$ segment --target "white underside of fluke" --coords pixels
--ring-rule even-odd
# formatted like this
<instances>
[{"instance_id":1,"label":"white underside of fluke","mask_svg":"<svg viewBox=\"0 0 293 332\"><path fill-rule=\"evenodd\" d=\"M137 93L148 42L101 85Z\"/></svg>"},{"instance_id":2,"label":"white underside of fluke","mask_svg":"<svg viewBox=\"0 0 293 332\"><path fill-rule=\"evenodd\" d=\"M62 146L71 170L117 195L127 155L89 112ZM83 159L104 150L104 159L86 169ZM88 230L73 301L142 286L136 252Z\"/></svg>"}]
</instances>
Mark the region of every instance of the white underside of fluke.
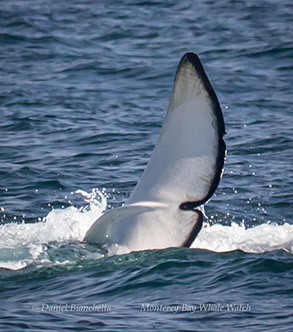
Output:
<instances>
[{"instance_id":1,"label":"white underside of fluke","mask_svg":"<svg viewBox=\"0 0 293 332\"><path fill-rule=\"evenodd\" d=\"M196 225L203 215L194 208L206 202L215 190L219 181L224 160L224 154L225 146L222 138L224 134L224 124L219 103L197 56L192 53L187 53L181 60L177 70L172 94L167 113L158 142L146 169L136 187L124 207L109 211L99 218L86 234L84 240L95 244L116 244L125 246L131 250L156 249L186 245L188 238L196 236L201 226L196 231ZM185 203L193 203L193 208L181 207Z\"/></svg>"}]
</instances>

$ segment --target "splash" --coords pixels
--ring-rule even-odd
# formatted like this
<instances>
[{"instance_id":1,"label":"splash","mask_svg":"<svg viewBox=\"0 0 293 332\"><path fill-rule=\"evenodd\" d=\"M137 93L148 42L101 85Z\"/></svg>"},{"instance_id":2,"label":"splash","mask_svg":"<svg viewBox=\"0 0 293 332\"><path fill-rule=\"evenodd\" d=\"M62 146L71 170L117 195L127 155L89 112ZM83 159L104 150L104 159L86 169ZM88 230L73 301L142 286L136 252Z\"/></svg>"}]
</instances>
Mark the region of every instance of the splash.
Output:
<instances>
[{"instance_id":1,"label":"splash","mask_svg":"<svg viewBox=\"0 0 293 332\"><path fill-rule=\"evenodd\" d=\"M47 247L43 245L52 242L75 241L81 241L90 227L103 213L106 209L107 205L107 199L105 194L95 188L89 193L77 189L76 194L82 195L86 203L85 207L79 208L72 206L65 209L54 209L40 222L31 224L21 223L23 224L11 223L0 226L0 268L19 269L24 267L38 259L42 263L49 261L45 253Z\"/></svg>"},{"instance_id":2,"label":"splash","mask_svg":"<svg viewBox=\"0 0 293 332\"><path fill-rule=\"evenodd\" d=\"M82 240L86 232L96 219L100 217L105 210L107 205L107 200L104 194L93 188L91 194L81 190L77 190L76 193L85 197L84 201L89 204L84 207L78 208L72 206L65 209L53 209L40 223L28 224L24 223L20 224L14 223L7 224L0 227L0 248L13 248L27 246L33 243L47 243L53 241L76 240Z\"/></svg>"},{"instance_id":3,"label":"splash","mask_svg":"<svg viewBox=\"0 0 293 332\"><path fill-rule=\"evenodd\" d=\"M256 226L252 228L246 228L244 224L240 224L232 223L231 226L226 226L219 224L210 225L206 223L191 247L201 249L206 249L217 252L224 252L236 250L241 250L248 253L259 253L281 249L293 254L293 226L287 223L283 225L279 225L276 223L267 223Z\"/></svg>"}]
</instances>

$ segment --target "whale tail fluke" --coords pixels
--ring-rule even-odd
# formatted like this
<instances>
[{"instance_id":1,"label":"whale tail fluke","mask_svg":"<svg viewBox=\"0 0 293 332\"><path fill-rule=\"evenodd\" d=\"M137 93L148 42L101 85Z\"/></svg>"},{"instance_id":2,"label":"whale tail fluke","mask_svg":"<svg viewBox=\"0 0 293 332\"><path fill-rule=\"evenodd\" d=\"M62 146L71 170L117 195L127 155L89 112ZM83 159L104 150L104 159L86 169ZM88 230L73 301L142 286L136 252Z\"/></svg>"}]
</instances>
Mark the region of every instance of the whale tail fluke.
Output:
<instances>
[{"instance_id":1,"label":"whale tail fluke","mask_svg":"<svg viewBox=\"0 0 293 332\"><path fill-rule=\"evenodd\" d=\"M224 121L219 102L210 82L197 55L193 53L187 53L182 58L178 66L166 117L163 124L158 142L154 149L150 160L141 178L124 207L109 211L99 218L86 234L85 240L90 242L99 243L103 241L125 245L132 250L185 246L189 246L200 230L203 217L202 212L197 208L209 200L219 184L223 168L225 156L225 144L223 138L225 131Z\"/></svg>"}]
</instances>

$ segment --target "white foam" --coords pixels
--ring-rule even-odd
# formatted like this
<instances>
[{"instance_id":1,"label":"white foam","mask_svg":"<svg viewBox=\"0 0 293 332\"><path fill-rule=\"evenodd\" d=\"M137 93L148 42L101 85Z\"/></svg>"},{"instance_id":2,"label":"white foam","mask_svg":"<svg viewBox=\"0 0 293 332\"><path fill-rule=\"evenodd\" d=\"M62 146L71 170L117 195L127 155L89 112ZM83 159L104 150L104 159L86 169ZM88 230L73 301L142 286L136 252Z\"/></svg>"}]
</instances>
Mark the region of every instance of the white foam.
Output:
<instances>
[{"instance_id":1,"label":"white foam","mask_svg":"<svg viewBox=\"0 0 293 332\"><path fill-rule=\"evenodd\" d=\"M236 250L242 250L249 253L260 253L275 250L282 249L293 254L293 225L286 223L282 225L266 223L250 228L246 228L244 224L240 225L233 223L229 226L225 226L220 224L209 225L207 222L193 243L191 248L206 249L217 252L224 252Z\"/></svg>"},{"instance_id":2,"label":"white foam","mask_svg":"<svg viewBox=\"0 0 293 332\"><path fill-rule=\"evenodd\" d=\"M0 226L0 268L5 268L15 270L23 268L33 262L44 263L51 263L46 253L47 247L41 244L47 244L54 241L60 242L64 241L73 240L81 241L84 237L86 232L91 226L103 213L106 209L107 205L107 201L106 196L95 188L90 193L80 190L75 192L86 198L84 200L87 204L84 208L79 208L72 206L65 209L53 209L41 222L29 224L23 223L19 224L15 223L5 224ZM64 262L55 261L54 264L64 264Z\"/></svg>"},{"instance_id":3,"label":"white foam","mask_svg":"<svg viewBox=\"0 0 293 332\"><path fill-rule=\"evenodd\" d=\"M5 261L0 261L0 268L2 268L12 270L18 270L23 268L27 266L28 264L28 262L26 261L9 261L3 262Z\"/></svg>"},{"instance_id":4,"label":"white foam","mask_svg":"<svg viewBox=\"0 0 293 332\"><path fill-rule=\"evenodd\" d=\"M32 244L47 243L54 241L77 240L82 240L86 232L94 222L96 220L100 217L105 210L107 205L106 196L94 188L90 194L80 190L75 193L81 194L86 197L85 202L89 204L84 208L77 208L73 206L63 209L53 209L41 222L29 224L25 223L20 224L14 223L6 224L0 226L0 248L11 248L26 247Z\"/></svg>"}]
</instances>

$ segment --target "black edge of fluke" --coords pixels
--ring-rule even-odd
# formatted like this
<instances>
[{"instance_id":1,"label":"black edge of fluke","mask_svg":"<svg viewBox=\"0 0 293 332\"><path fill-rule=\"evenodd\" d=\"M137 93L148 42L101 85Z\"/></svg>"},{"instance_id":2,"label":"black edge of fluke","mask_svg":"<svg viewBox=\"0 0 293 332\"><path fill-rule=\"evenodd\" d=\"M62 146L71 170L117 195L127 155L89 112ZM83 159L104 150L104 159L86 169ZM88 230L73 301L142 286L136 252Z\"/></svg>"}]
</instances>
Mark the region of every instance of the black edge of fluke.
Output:
<instances>
[{"instance_id":1,"label":"black edge of fluke","mask_svg":"<svg viewBox=\"0 0 293 332\"><path fill-rule=\"evenodd\" d=\"M226 153L226 146L225 142L223 138L226 132L225 129L225 125L223 116L219 101L213 88L210 82L199 58L197 54L190 52L184 55L181 59L177 69L175 79L181 68L188 61L194 68L200 77L205 88L208 93L213 105L213 110L217 120L218 136L218 146L219 144L218 154L216 160L216 172L209 191L205 197L198 201L190 201L184 202L178 207L182 210L193 210L197 207L203 204L209 200L216 190L220 181L224 165Z\"/></svg>"},{"instance_id":2,"label":"black edge of fluke","mask_svg":"<svg viewBox=\"0 0 293 332\"><path fill-rule=\"evenodd\" d=\"M189 235L184 241L182 244L182 247L186 247L189 248L197 236L200 231L202 227L203 221L203 215L201 211L199 210L194 210L195 214L196 212L198 216L198 220L192 229Z\"/></svg>"}]
</instances>

